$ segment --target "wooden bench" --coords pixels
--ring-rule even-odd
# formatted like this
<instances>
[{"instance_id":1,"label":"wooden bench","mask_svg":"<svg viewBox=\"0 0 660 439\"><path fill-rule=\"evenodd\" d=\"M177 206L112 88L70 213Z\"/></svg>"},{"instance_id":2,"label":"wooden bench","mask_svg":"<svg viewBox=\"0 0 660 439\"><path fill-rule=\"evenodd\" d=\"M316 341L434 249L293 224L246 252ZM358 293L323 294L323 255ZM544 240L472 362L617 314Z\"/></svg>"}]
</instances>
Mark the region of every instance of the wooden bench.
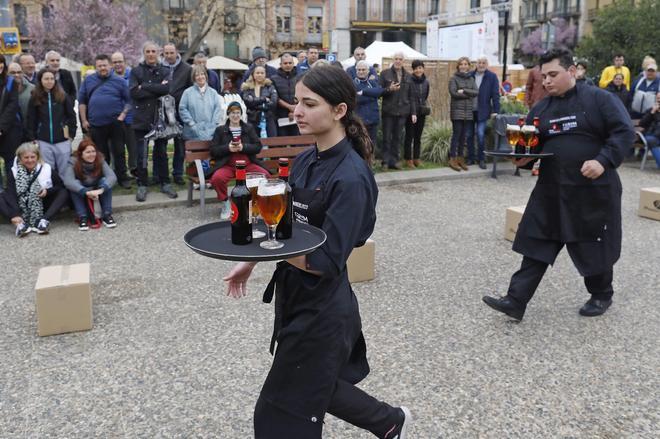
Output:
<instances>
[{"instance_id":1,"label":"wooden bench","mask_svg":"<svg viewBox=\"0 0 660 439\"><path fill-rule=\"evenodd\" d=\"M273 174L277 174L279 158L288 158L291 166L296 156L308 148L315 143L313 135L302 135L298 136L284 136L259 139L264 147L256 157L261 160L258 164ZM202 160L208 160L211 158L210 151L211 141L186 141L185 146L185 162L195 164L196 176L189 176L188 183L188 197L187 195L188 206L192 206L193 202L193 184L196 183L200 185L200 205L203 216L205 213L205 201L206 181L202 166Z\"/></svg>"}]
</instances>

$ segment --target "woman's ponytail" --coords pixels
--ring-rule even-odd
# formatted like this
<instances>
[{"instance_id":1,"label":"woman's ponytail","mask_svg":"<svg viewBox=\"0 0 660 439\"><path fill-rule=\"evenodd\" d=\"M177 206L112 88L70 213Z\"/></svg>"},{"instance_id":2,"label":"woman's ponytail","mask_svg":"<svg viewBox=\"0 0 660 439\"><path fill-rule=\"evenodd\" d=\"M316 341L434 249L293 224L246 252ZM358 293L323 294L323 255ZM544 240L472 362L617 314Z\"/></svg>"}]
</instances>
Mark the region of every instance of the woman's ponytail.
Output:
<instances>
[{"instance_id":1,"label":"woman's ponytail","mask_svg":"<svg viewBox=\"0 0 660 439\"><path fill-rule=\"evenodd\" d=\"M347 136L351 142L356 152L369 164L371 164L373 154L374 146L366 128L361 118L351 111L350 110L342 120Z\"/></svg>"}]
</instances>

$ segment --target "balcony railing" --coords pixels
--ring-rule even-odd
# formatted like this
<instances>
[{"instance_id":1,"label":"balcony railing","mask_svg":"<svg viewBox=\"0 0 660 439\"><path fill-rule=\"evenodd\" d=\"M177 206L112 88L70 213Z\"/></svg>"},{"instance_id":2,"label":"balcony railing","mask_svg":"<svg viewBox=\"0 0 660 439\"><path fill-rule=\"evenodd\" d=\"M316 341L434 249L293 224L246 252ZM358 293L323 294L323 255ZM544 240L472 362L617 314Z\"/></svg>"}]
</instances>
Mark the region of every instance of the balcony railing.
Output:
<instances>
[{"instance_id":1,"label":"balcony railing","mask_svg":"<svg viewBox=\"0 0 660 439\"><path fill-rule=\"evenodd\" d=\"M552 11L552 16L553 18L558 17L566 17L579 16L580 14L580 10L577 6L571 5L573 6L567 6L559 8L556 9Z\"/></svg>"}]
</instances>

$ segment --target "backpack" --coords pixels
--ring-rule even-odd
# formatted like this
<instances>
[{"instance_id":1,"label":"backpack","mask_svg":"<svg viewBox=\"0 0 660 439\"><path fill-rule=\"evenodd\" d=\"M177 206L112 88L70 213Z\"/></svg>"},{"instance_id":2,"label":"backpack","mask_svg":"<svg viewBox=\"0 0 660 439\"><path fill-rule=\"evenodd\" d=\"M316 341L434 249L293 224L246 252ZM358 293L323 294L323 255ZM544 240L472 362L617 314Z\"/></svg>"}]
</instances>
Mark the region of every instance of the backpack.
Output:
<instances>
[{"instance_id":1,"label":"backpack","mask_svg":"<svg viewBox=\"0 0 660 439\"><path fill-rule=\"evenodd\" d=\"M144 136L148 140L157 139L168 139L182 136L183 126L176 120L176 102L174 97L170 95L165 95L158 98L158 108L156 112L154 123L152 125L152 130Z\"/></svg>"}]
</instances>

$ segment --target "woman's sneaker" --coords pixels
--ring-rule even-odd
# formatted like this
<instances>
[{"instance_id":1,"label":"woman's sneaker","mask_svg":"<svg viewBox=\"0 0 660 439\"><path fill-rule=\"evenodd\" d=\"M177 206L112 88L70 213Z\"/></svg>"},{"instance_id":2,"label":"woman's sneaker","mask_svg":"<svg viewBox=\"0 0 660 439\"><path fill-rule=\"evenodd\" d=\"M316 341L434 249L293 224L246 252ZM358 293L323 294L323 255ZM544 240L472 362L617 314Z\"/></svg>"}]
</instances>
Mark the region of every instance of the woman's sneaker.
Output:
<instances>
[{"instance_id":1,"label":"woman's sneaker","mask_svg":"<svg viewBox=\"0 0 660 439\"><path fill-rule=\"evenodd\" d=\"M399 421L385 434L384 439L405 439L408 437L407 434L412 422L412 416L410 410L404 406L400 406L399 409L401 412Z\"/></svg>"},{"instance_id":2,"label":"woman's sneaker","mask_svg":"<svg viewBox=\"0 0 660 439\"><path fill-rule=\"evenodd\" d=\"M31 230L29 226L25 223L23 222L17 225L15 233L17 237L21 238L27 235Z\"/></svg>"},{"instance_id":3,"label":"woman's sneaker","mask_svg":"<svg viewBox=\"0 0 660 439\"><path fill-rule=\"evenodd\" d=\"M88 219L86 216L81 216L79 219L79 231L85 231L89 230L89 226Z\"/></svg>"},{"instance_id":4,"label":"woman's sneaker","mask_svg":"<svg viewBox=\"0 0 660 439\"><path fill-rule=\"evenodd\" d=\"M115 228L117 225L113 218L110 214L107 214L102 217L102 221L104 225L108 228Z\"/></svg>"},{"instance_id":5,"label":"woman's sneaker","mask_svg":"<svg viewBox=\"0 0 660 439\"><path fill-rule=\"evenodd\" d=\"M37 226L36 230L38 234L48 234L49 232L49 221L44 218L42 218L39 222Z\"/></svg>"}]
</instances>

